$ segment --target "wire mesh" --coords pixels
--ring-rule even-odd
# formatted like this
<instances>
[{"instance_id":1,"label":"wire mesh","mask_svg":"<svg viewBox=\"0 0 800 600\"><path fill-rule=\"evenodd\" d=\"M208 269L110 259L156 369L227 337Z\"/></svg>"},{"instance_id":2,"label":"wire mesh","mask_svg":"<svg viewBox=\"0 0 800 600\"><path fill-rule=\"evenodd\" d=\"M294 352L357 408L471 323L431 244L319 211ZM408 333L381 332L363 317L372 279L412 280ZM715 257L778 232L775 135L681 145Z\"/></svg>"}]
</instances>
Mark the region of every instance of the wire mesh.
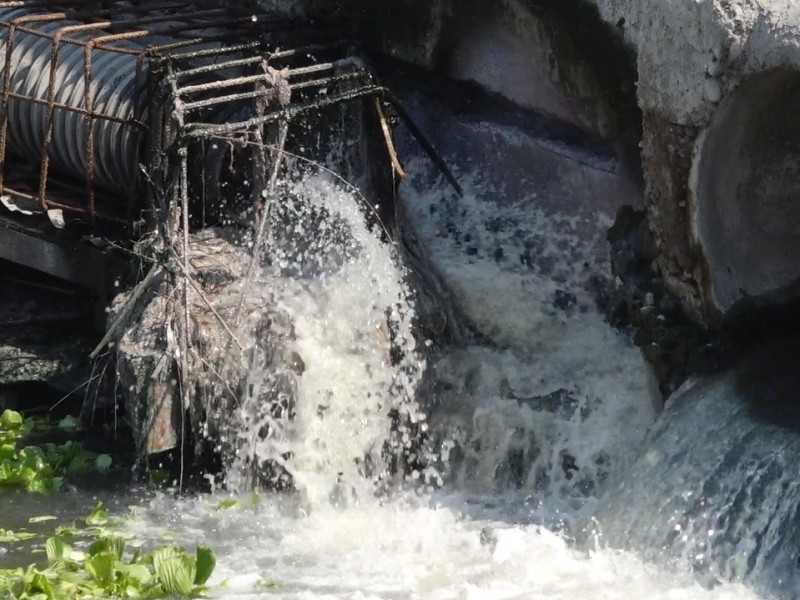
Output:
<instances>
[{"instance_id":1,"label":"wire mesh","mask_svg":"<svg viewBox=\"0 0 800 600\"><path fill-rule=\"evenodd\" d=\"M132 219L148 194L184 194L176 175L181 159L200 167L203 191L212 201L218 197L222 162L233 159L233 150L207 141L222 134L229 138L263 142L270 136L269 123L286 122L305 112L378 92L368 72L334 41L342 32L278 15L232 15L220 8L198 9L188 2L95 2L84 0L58 3L33 0L0 3L0 154L0 192L42 211L56 208L123 223ZM266 156L247 157L254 181L264 171Z\"/></svg>"}]
</instances>

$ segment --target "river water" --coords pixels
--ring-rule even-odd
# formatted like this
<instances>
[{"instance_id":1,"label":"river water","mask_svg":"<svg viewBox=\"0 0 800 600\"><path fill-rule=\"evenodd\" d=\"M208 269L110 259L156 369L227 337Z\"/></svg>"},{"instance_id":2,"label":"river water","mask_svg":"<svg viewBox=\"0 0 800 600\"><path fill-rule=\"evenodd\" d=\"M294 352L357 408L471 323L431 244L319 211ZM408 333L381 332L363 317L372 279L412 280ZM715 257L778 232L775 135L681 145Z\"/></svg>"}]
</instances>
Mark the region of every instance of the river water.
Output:
<instances>
[{"instance_id":1,"label":"river water","mask_svg":"<svg viewBox=\"0 0 800 600\"><path fill-rule=\"evenodd\" d=\"M269 280L274 301L294 320L295 350L302 358L305 370L297 383L297 418L290 423L271 422L268 439L250 434L265 424L243 420L239 460L229 464L228 489L192 497L129 491L102 495L114 514L128 516L123 527L141 539L210 544L219 558L211 595L218 598L365 599L742 599L759 597L736 581L705 588L693 577L688 562L641 561L635 554L608 548L602 533L579 544L574 543L608 489L614 489L641 452L648 431L656 421L661 404L640 353L625 335L608 327L595 306L589 280L605 273L607 260L602 232L613 215L598 208L581 212L574 190L610 197L621 189L611 159L525 132L524 128L461 117L442 123L442 148L465 189L458 199L422 158L408 150L408 177L400 186L400 208L412 259L365 226L357 195L323 172L307 173L291 185L297 213L290 221L295 233L315 231L329 242L311 247L285 245L301 236L284 235ZM5 527L16 526L34 510L68 521L93 504L96 494L84 490L53 496L33 508L19 493L1 497ZM278 461L293 475L296 491L289 493L252 492L246 488L248 456ZM445 291L432 302L413 290L408 264L423 265ZM413 455L405 477L392 474L390 455ZM435 326L425 320L436 313L436 301L452 306ZM388 411L398 412L400 425L393 425ZM420 431L426 434L425 443L414 445ZM13 553L0 561L19 562ZM268 380L253 372L254 383Z\"/></svg>"}]
</instances>

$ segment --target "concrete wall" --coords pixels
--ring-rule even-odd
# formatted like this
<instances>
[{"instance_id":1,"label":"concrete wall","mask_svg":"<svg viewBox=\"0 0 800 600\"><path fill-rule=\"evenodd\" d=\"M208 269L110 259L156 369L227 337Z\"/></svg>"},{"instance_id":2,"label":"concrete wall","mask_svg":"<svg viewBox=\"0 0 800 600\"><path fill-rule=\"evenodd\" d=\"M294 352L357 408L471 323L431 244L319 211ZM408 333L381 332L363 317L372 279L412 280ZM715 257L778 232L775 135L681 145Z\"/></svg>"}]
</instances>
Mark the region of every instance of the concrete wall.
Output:
<instances>
[{"instance_id":1,"label":"concrete wall","mask_svg":"<svg viewBox=\"0 0 800 600\"><path fill-rule=\"evenodd\" d=\"M747 307L785 301L798 295L800 230L796 197L800 197L798 134L796 113L800 59L800 5L790 0L670 0L462 0L389 0L360 7L356 1L348 7L368 28L375 48L457 78L472 80L519 103L591 130L612 141L628 165L642 166L650 224L661 249L659 264L668 287L679 296L687 313L702 324L718 324Z\"/></svg>"}]
</instances>

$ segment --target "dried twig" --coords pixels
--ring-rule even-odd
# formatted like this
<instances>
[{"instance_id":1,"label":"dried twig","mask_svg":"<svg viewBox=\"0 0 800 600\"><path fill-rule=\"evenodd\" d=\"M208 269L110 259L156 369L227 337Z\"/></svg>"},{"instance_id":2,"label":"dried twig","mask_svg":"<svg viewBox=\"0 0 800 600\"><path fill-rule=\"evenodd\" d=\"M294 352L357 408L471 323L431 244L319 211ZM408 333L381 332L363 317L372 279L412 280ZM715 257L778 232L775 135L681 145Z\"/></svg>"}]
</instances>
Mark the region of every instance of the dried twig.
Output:
<instances>
[{"instance_id":1,"label":"dried twig","mask_svg":"<svg viewBox=\"0 0 800 600\"><path fill-rule=\"evenodd\" d=\"M181 270L183 276L189 283L207 307L219 322L228 334L233 342L239 349L240 351L244 351L244 348L239 341L236 335L231 329L223 317L219 313L205 295L201 287L192 278L183 262L179 260L174 248L172 251L176 258L176 262Z\"/></svg>"},{"instance_id":2,"label":"dried twig","mask_svg":"<svg viewBox=\"0 0 800 600\"><path fill-rule=\"evenodd\" d=\"M400 162L393 142L391 133L387 119L380 99L376 96L374 100L377 113L384 139L394 170L401 179L405 177L406 174Z\"/></svg>"},{"instance_id":3,"label":"dried twig","mask_svg":"<svg viewBox=\"0 0 800 600\"><path fill-rule=\"evenodd\" d=\"M157 265L153 265L148 272L144 279L136 285L127 301L106 331L105 335L90 354L89 357L93 361L105 349L109 342L117 336L118 332L130 322L130 318L134 311L139 300L151 286L157 276L161 271Z\"/></svg>"}]
</instances>

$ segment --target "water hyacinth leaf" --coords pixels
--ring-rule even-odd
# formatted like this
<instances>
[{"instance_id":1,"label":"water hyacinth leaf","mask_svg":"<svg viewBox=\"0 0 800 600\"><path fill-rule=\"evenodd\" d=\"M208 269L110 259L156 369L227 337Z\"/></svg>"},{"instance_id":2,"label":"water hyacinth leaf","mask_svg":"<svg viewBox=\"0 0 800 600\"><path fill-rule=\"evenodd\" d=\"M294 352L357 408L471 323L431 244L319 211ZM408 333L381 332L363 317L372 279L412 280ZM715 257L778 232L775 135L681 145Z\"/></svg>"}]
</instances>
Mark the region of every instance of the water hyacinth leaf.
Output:
<instances>
[{"instance_id":1,"label":"water hyacinth leaf","mask_svg":"<svg viewBox=\"0 0 800 600\"><path fill-rule=\"evenodd\" d=\"M6 408L0 416L0 427L14 431L22 429L23 422L24 420L21 413Z\"/></svg>"},{"instance_id":2,"label":"water hyacinth leaf","mask_svg":"<svg viewBox=\"0 0 800 600\"><path fill-rule=\"evenodd\" d=\"M130 582L135 582L136 586L142 587L150 584L153 580L153 575L149 569L143 564L125 564L119 563L115 566L122 574L128 578Z\"/></svg>"},{"instance_id":3,"label":"water hyacinth leaf","mask_svg":"<svg viewBox=\"0 0 800 600\"><path fill-rule=\"evenodd\" d=\"M28 519L28 523L31 524L39 523L58 519L56 516L48 515L38 516L32 517Z\"/></svg>"},{"instance_id":4,"label":"water hyacinth leaf","mask_svg":"<svg viewBox=\"0 0 800 600\"><path fill-rule=\"evenodd\" d=\"M66 415L58 424L58 428L65 430L74 430L78 429L79 425L79 420L71 415Z\"/></svg>"},{"instance_id":5,"label":"water hyacinth leaf","mask_svg":"<svg viewBox=\"0 0 800 600\"><path fill-rule=\"evenodd\" d=\"M71 555L71 550L67 544L58 536L54 536L49 538L46 543L45 548L47 556L49 562L64 560Z\"/></svg>"},{"instance_id":6,"label":"water hyacinth leaf","mask_svg":"<svg viewBox=\"0 0 800 600\"><path fill-rule=\"evenodd\" d=\"M217 510L225 510L233 508L239 505L239 501L235 499L231 498L229 499L225 499L218 502L217 506Z\"/></svg>"},{"instance_id":7,"label":"water hyacinth leaf","mask_svg":"<svg viewBox=\"0 0 800 600\"><path fill-rule=\"evenodd\" d=\"M157 574L162 562L173 557L185 554L185 550L176 546L163 546L154 552L151 556L152 563Z\"/></svg>"},{"instance_id":8,"label":"water hyacinth leaf","mask_svg":"<svg viewBox=\"0 0 800 600\"><path fill-rule=\"evenodd\" d=\"M37 534L25 531L25 530L14 531L10 530L0 529L0 543L13 543L30 539L37 537Z\"/></svg>"},{"instance_id":9,"label":"water hyacinth leaf","mask_svg":"<svg viewBox=\"0 0 800 600\"><path fill-rule=\"evenodd\" d=\"M109 516L101 500L98 503L89 515L85 520L86 525L91 526L102 526L107 524L109 520Z\"/></svg>"},{"instance_id":10,"label":"water hyacinth leaf","mask_svg":"<svg viewBox=\"0 0 800 600\"><path fill-rule=\"evenodd\" d=\"M196 566L195 559L185 554L179 554L165 559L159 562L155 567L157 576L166 594L171 595L187 596L192 592L196 575Z\"/></svg>"},{"instance_id":11,"label":"water hyacinth leaf","mask_svg":"<svg viewBox=\"0 0 800 600\"><path fill-rule=\"evenodd\" d=\"M216 557L213 551L208 546L198 546L196 550L196 574L194 580L194 584L198 585L202 585L206 583L210 577L216 565Z\"/></svg>"},{"instance_id":12,"label":"water hyacinth leaf","mask_svg":"<svg viewBox=\"0 0 800 600\"><path fill-rule=\"evenodd\" d=\"M85 567L93 581L104 588L109 587L114 581L114 564L115 560L113 555L108 552L102 552L86 559Z\"/></svg>"},{"instance_id":13,"label":"water hyacinth leaf","mask_svg":"<svg viewBox=\"0 0 800 600\"><path fill-rule=\"evenodd\" d=\"M74 537L78 532L77 528L64 526L63 527L59 527L55 529L55 534L63 538L66 537Z\"/></svg>"},{"instance_id":14,"label":"water hyacinth leaf","mask_svg":"<svg viewBox=\"0 0 800 600\"><path fill-rule=\"evenodd\" d=\"M121 560L125 547L125 540L117 535L112 537L104 537L93 542L90 546L89 551L89 555L92 556L105 552L109 553L117 559L115 560Z\"/></svg>"},{"instance_id":15,"label":"water hyacinth leaf","mask_svg":"<svg viewBox=\"0 0 800 600\"><path fill-rule=\"evenodd\" d=\"M52 584L46 576L40 573L37 573L31 577L30 583L26 586L29 594L33 597L37 594L43 594L45 598L52 598L54 590Z\"/></svg>"}]
</instances>

